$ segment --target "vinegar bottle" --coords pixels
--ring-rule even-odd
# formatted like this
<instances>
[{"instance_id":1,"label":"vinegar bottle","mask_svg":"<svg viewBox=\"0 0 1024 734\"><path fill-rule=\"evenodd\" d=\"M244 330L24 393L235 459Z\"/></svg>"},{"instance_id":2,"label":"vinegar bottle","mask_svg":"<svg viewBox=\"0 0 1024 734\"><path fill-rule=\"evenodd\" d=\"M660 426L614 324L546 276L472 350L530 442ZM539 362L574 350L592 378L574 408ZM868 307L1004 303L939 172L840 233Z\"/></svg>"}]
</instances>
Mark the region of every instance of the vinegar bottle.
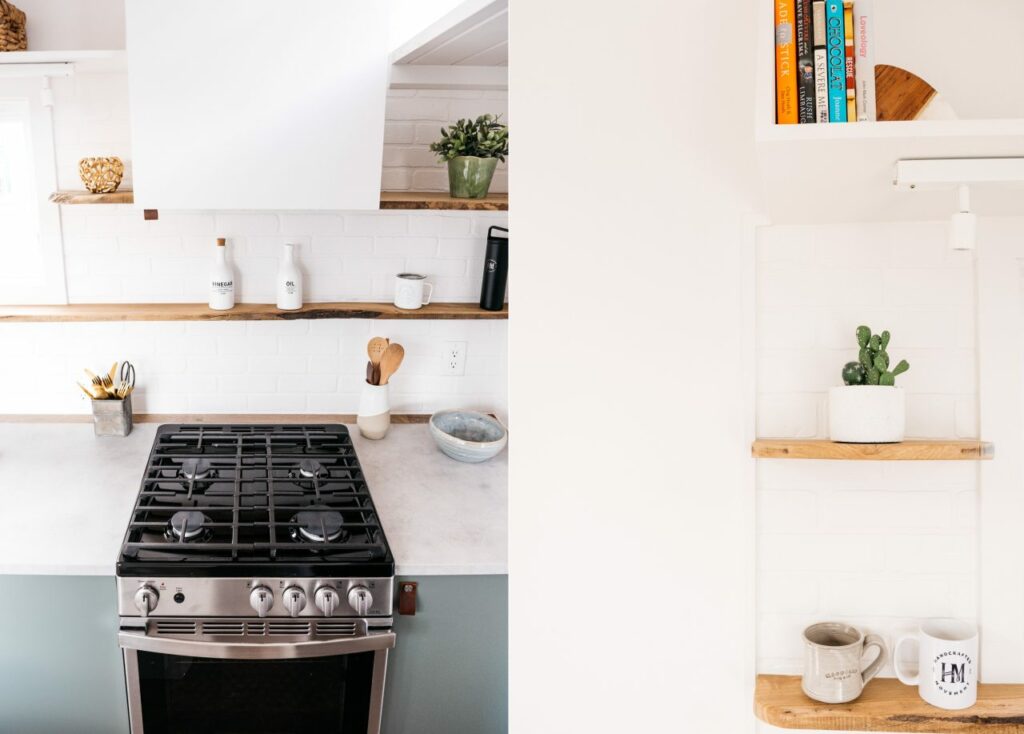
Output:
<instances>
[{"instance_id":1,"label":"vinegar bottle","mask_svg":"<svg viewBox=\"0 0 1024 734\"><path fill-rule=\"evenodd\" d=\"M210 277L209 307L214 310L231 310L234 306L234 271L226 257L226 238L218 238L214 262Z\"/></svg>"}]
</instances>

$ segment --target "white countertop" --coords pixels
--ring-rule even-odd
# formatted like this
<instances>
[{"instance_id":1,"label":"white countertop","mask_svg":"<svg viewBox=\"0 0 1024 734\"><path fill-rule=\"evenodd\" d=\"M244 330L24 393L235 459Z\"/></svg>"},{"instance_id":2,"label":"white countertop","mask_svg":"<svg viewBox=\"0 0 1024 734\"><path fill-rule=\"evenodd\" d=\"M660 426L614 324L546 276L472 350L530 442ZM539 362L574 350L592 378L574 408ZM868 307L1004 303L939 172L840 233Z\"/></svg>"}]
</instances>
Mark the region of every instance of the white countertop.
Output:
<instances>
[{"instance_id":1,"label":"white countertop","mask_svg":"<svg viewBox=\"0 0 1024 734\"><path fill-rule=\"evenodd\" d=\"M0 505L3 509L4 531L0 536L0 574L114 575L114 565L158 424L137 424L129 438L95 438L90 423L0 423ZM363 440L355 426L350 426L357 453L396 561L397 575L462 575L507 573L507 451L483 464L465 464L451 460L438 450L424 424L394 425L382 441Z\"/></svg>"}]
</instances>

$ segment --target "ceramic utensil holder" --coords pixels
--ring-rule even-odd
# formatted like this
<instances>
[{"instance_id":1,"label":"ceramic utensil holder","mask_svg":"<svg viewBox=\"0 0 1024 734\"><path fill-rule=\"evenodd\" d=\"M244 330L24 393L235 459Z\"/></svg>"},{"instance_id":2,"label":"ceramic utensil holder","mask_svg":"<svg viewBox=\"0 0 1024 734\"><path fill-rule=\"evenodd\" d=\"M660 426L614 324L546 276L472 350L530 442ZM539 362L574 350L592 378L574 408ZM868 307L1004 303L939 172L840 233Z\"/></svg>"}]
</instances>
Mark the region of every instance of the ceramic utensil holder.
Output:
<instances>
[{"instance_id":1,"label":"ceramic utensil holder","mask_svg":"<svg viewBox=\"0 0 1024 734\"><path fill-rule=\"evenodd\" d=\"M384 438L389 429L390 421L389 384L379 385L364 383L357 416L357 425L365 438L376 440Z\"/></svg>"},{"instance_id":2,"label":"ceramic utensil holder","mask_svg":"<svg viewBox=\"0 0 1024 734\"><path fill-rule=\"evenodd\" d=\"M133 426L133 416L131 394L121 400L108 399L102 400L92 400L95 436L112 436L125 437L131 433Z\"/></svg>"}]
</instances>

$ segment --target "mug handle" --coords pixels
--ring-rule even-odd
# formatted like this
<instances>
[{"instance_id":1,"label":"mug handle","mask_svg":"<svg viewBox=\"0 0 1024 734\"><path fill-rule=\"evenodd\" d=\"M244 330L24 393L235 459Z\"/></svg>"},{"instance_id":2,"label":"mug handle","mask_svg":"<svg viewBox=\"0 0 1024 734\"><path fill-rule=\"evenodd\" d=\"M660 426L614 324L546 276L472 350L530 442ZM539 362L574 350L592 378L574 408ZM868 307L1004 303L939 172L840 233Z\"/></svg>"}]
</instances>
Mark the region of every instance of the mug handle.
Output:
<instances>
[{"instance_id":1,"label":"mug handle","mask_svg":"<svg viewBox=\"0 0 1024 734\"><path fill-rule=\"evenodd\" d=\"M906 685L915 686L919 684L920 676L920 671L914 675L910 675L901 670L899 652L903 644L907 642L918 642L916 635L905 635L900 637L895 646L893 653L893 665L896 675L900 682Z\"/></svg>"},{"instance_id":2,"label":"mug handle","mask_svg":"<svg viewBox=\"0 0 1024 734\"><path fill-rule=\"evenodd\" d=\"M878 653L876 657L862 672L863 683L865 684L875 677L886 661L887 655L887 650L884 641L879 635L873 634L869 634L865 636L864 651L871 647L878 647Z\"/></svg>"},{"instance_id":3,"label":"mug handle","mask_svg":"<svg viewBox=\"0 0 1024 734\"><path fill-rule=\"evenodd\" d=\"M422 305L429 305L432 296L433 284L425 282L423 286L428 289L425 298L422 302Z\"/></svg>"}]
</instances>

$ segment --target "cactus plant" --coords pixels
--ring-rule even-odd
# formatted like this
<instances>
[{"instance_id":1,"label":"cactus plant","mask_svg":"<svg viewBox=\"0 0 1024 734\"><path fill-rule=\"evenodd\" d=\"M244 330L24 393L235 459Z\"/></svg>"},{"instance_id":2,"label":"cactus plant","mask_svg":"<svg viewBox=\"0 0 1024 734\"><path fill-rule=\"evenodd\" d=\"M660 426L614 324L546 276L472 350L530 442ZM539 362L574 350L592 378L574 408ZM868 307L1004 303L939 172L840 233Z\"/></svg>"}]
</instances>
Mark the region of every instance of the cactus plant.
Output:
<instances>
[{"instance_id":1,"label":"cactus plant","mask_svg":"<svg viewBox=\"0 0 1024 734\"><path fill-rule=\"evenodd\" d=\"M872 334L870 327L862 325L857 327L855 334L859 350L858 361L846 363L842 370L843 383L847 385L871 385L894 386L896 376L907 371L911 365L903 359L890 370L890 360L887 349L891 336L889 331L884 331L880 334Z\"/></svg>"}]
</instances>

